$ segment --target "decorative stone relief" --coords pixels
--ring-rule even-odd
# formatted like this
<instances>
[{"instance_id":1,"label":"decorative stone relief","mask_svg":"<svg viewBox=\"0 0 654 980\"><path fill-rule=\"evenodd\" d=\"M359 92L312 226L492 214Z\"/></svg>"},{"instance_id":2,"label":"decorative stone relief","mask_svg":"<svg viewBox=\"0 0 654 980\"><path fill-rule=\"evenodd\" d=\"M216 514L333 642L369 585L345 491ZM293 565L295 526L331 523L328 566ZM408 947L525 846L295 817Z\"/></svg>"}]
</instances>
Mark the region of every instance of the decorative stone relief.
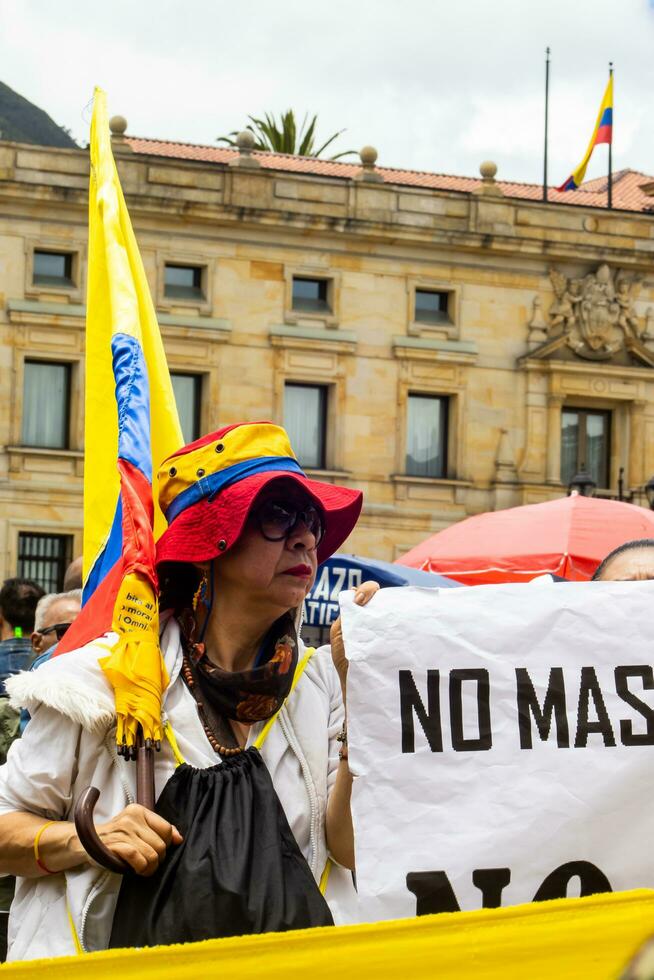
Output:
<instances>
[{"instance_id":1,"label":"decorative stone relief","mask_svg":"<svg viewBox=\"0 0 654 980\"><path fill-rule=\"evenodd\" d=\"M549 271L555 295L547 316L547 337L549 341L561 338L578 356L592 360L607 360L625 347L629 348L634 341L642 343L649 339L649 322L645 328L635 313L634 304L642 277L619 270L614 273L607 264L601 264L595 273L590 273L582 278L568 278L554 268ZM533 322L531 322L529 339L533 339Z\"/></svg>"}]
</instances>

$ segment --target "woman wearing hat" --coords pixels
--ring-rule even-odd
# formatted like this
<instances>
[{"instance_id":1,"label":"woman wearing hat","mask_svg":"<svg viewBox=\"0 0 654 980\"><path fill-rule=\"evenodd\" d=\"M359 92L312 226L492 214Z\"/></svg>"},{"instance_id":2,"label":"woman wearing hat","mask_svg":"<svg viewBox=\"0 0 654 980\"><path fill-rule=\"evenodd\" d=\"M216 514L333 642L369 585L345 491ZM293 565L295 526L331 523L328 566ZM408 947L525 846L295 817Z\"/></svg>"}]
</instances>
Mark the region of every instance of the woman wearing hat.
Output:
<instances>
[{"instance_id":1,"label":"woman wearing hat","mask_svg":"<svg viewBox=\"0 0 654 980\"><path fill-rule=\"evenodd\" d=\"M262 871L235 887L249 890L242 907L251 932L267 928L266 910L283 905L279 928L328 923L332 917L316 890L331 857L335 862L328 888L345 897L352 884L353 838L349 807L350 783L344 727L344 662L339 656L336 670L327 647L308 654L299 636L303 600L312 585L317 566L343 544L356 523L362 502L360 492L314 481L302 473L283 429L267 422L230 426L188 445L164 463L158 475L160 504L169 525L158 544L157 562L160 584L160 643L168 679L162 705L167 738L155 758L156 814L135 804L135 766L117 755L114 741L116 718L112 693L98 662L112 646L112 634L14 679L11 697L29 709L33 719L0 772L0 872L19 876L10 924L10 960L50 956L108 947L122 878L95 866L82 847L71 818L76 799L91 784L102 790L94 817L102 842L138 874L124 877L124 908L134 908L142 887L158 904L170 881L149 894L146 879L164 875L179 855L188 855L177 871L190 893L202 891L201 879L186 878L192 845L194 870L207 863L190 838L209 833L209 864L214 857L214 844L228 826L233 854L223 852L215 863L219 879L247 846L255 864L272 853L293 885L282 900L274 893L276 873ZM212 809L201 794L214 776L230 783L229 791L211 789ZM218 935L231 932L215 922L181 938L203 938L210 927ZM254 784L263 779L273 783L264 806ZM200 909L219 901L207 884ZM177 904L176 918L184 918L186 901ZM166 814L182 813L180 829ZM248 791L249 811L237 794ZM231 931L249 931L243 919ZM194 911L185 927L192 932Z\"/></svg>"}]
</instances>

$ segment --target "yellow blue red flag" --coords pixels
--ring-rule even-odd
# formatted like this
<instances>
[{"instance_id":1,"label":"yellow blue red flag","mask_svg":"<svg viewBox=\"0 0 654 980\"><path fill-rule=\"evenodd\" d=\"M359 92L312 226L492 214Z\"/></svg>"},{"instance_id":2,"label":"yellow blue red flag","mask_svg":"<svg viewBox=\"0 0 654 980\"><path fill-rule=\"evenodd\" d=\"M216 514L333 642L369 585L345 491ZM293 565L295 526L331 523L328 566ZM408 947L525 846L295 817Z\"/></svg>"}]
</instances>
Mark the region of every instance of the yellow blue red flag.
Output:
<instances>
[{"instance_id":1,"label":"yellow blue red flag","mask_svg":"<svg viewBox=\"0 0 654 980\"><path fill-rule=\"evenodd\" d=\"M612 73L609 78L599 111L597 119L587 151L581 163L557 190L562 192L577 189L583 181L595 145L612 143L613 123L613 78Z\"/></svg>"},{"instance_id":2,"label":"yellow blue red flag","mask_svg":"<svg viewBox=\"0 0 654 980\"><path fill-rule=\"evenodd\" d=\"M158 647L158 616L154 542L166 525L152 493L152 477L162 460L180 448L183 442L169 371L146 276L125 202L111 148L105 93L96 88L90 140L89 239L86 342L84 513L84 610L57 649L58 654L72 650L114 628L120 638L114 652L100 664L117 693L118 739L131 746L137 723L142 725L145 737L159 737L160 696L165 672Z\"/></svg>"}]
</instances>

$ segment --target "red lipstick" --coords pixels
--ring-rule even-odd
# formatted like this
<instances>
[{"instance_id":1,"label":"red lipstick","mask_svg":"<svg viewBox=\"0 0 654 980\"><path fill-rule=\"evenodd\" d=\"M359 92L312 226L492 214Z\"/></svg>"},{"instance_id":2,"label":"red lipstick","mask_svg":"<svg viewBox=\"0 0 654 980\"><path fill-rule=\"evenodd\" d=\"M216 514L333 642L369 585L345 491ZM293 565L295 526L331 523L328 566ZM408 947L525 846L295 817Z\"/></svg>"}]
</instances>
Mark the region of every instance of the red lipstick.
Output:
<instances>
[{"instance_id":1,"label":"red lipstick","mask_svg":"<svg viewBox=\"0 0 654 980\"><path fill-rule=\"evenodd\" d=\"M309 578L312 574L312 570L310 566L306 564L299 564L288 569L284 570L284 574L292 575L299 578Z\"/></svg>"}]
</instances>

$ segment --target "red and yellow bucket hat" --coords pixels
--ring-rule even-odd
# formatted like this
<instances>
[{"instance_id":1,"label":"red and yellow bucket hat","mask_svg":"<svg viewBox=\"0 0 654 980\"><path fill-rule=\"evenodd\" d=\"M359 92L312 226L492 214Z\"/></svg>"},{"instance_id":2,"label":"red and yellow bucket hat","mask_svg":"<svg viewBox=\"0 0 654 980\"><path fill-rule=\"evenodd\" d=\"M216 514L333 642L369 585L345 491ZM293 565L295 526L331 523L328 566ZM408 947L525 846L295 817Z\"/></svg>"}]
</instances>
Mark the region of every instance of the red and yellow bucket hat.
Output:
<instances>
[{"instance_id":1,"label":"red and yellow bucket hat","mask_svg":"<svg viewBox=\"0 0 654 980\"><path fill-rule=\"evenodd\" d=\"M292 450L288 436L284 429L268 421L229 425L184 447L164 461L157 474L159 503L169 525L157 543L157 562L194 562L209 561L227 552L239 538L258 494L271 481L281 478L291 479L304 489L314 503L324 511L325 533L318 547L317 562L322 563L341 546L353 529L361 511L362 495L360 491L312 480L302 470Z\"/></svg>"}]
</instances>

